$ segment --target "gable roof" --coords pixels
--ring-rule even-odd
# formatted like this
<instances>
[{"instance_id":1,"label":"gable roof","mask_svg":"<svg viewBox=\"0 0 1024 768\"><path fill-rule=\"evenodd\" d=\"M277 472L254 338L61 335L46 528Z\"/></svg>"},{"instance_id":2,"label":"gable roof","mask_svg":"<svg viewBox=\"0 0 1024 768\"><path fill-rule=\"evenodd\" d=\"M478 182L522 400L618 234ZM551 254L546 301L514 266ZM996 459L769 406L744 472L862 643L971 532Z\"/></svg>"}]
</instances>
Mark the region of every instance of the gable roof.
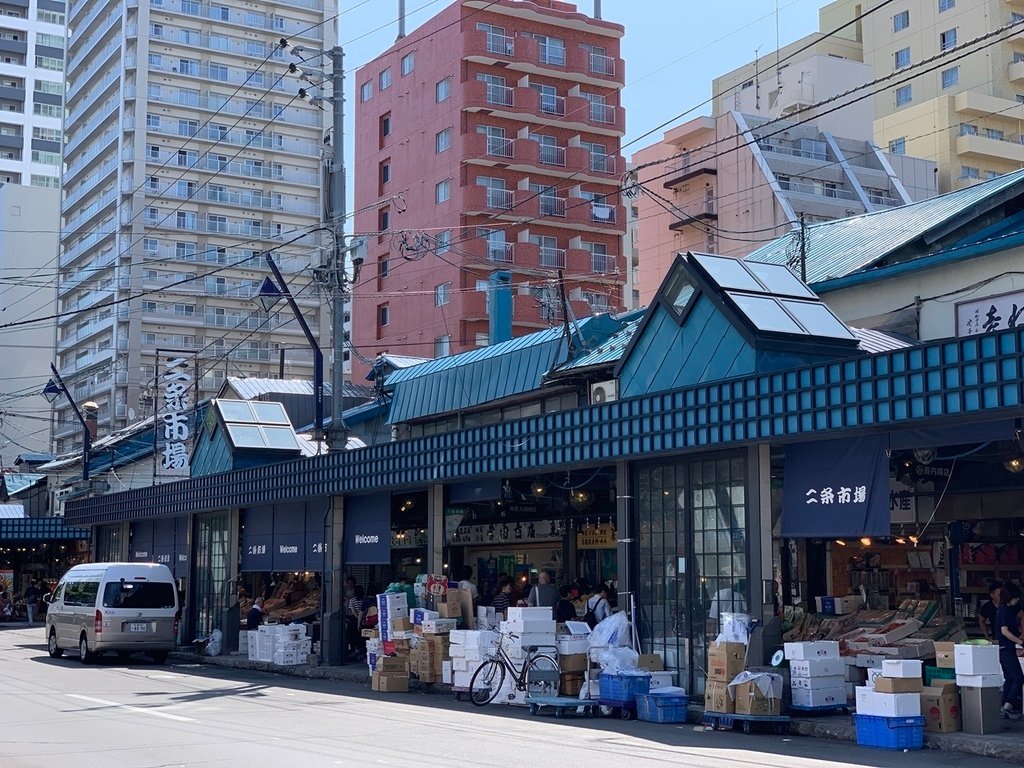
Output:
<instances>
[{"instance_id":1,"label":"gable roof","mask_svg":"<svg viewBox=\"0 0 1024 768\"><path fill-rule=\"evenodd\" d=\"M219 397L226 397L229 390L235 393L239 399L252 400L266 395L283 394L299 395L312 397L314 393L313 382L300 379L282 379L227 377L219 392ZM374 395L374 391L371 387L356 385L347 382L343 391L343 397L371 399ZM328 382L324 382L324 396L332 395L332 385Z\"/></svg>"},{"instance_id":2,"label":"gable roof","mask_svg":"<svg viewBox=\"0 0 1024 768\"><path fill-rule=\"evenodd\" d=\"M846 276L888 260L898 260L905 251L915 248L914 256L924 255L938 247L941 239L961 228L983 214L1024 193L1024 168L970 187L902 206L837 220L808 225L803 228L806 259L806 282L811 285ZM748 261L787 264L799 257L801 234L799 227L759 248L744 258Z\"/></svg>"}]
</instances>

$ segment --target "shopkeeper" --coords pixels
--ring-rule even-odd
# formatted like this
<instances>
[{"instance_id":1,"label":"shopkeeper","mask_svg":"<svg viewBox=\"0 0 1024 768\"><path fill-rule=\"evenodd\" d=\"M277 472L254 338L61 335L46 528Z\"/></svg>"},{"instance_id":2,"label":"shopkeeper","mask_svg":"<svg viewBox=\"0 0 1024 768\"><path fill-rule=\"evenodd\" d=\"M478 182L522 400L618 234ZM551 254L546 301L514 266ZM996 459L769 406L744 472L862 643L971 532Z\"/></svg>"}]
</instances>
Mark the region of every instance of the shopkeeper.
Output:
<instances>
[{"instance_id":1,"label":"shopkeeper","mask_svg":"<svg viewBox=\"0 0 1024 768\"><path fill-rule=\"evenodd\" d=\"M1002 711L1003 717L1016 720L1021 718L1022 702L1022 688L1024 688L1024 672L1017 658L1017 648L1024 644L1021 634L1021 626L1018 614L1021 592L1017 585L1009 582L1000 592L1000 606L997 613L996 634L998 639L1000 663L1005 680L1002 692Z\"/></svg>"}]
</instances>

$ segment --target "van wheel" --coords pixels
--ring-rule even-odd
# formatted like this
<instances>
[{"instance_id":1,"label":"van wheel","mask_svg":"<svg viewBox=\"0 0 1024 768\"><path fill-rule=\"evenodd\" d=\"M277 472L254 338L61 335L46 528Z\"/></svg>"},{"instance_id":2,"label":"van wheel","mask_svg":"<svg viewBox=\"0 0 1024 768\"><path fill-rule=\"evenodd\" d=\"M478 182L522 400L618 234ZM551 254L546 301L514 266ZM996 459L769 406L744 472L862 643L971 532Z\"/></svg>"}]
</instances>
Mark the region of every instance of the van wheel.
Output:
<instances>
[{"instance_id":1,"label":"van wheel","mask_svg":"<svg viewBox=\"0 0 1024 768\"><path fill-rule=\"evenodd\" d=\"M63 654L64 651L57 645L56 631L52 628L48 637L48 653L51 658L60 658Z\"/></svg>"},{"instance_id":2,"label":"van wheel","mask_svg":"<svg viewBox=\"0 0 1024 768\"><path fill-rule=\"evenodd\" d=\"M155 651L150 654L153 660L157 664L162 664L166 663L168 656L168 651Z\"/></svg>"},{"instance_id":3,"label":"van wheel","mask_svg":"<svg viewBox=\"0 0 1024 768\"><path fill-rule=\"evenodd\" d=\"M84 633L81 637L79 645L80 658L81 664L91 664L94 659L94 654L90 652L89 653L87 639Z\"/></svg>"}]
</instances>

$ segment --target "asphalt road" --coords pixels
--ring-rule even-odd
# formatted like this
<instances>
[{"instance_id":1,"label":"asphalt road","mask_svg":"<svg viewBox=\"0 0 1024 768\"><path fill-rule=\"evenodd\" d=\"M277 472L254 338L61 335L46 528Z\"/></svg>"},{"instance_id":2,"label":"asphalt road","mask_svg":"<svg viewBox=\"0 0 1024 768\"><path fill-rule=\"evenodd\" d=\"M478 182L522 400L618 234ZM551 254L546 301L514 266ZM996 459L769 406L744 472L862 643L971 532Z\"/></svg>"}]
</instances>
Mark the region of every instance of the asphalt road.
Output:
<instances>
[{"instance_id":1,"label":"asphalt road","mask_svg":"<svg viewBox=\"0 0 1024 768\"><path fill-rule=\"evenodd\" d=\"M436 694L377 694L357 685L187 664L157 665L141 656L123 664L114 656L83 667L73 651L56 661L47 657L42 629L0 629L0 768L171 768L175 767L318 768L325 766L401 766L420 768L634 768L638 766L680 766L687 768L817 768L825 766L931 768L968 764L973 768L1006 768L1007 763L935 752L896 753L865 749L846 743L803 738L705 731L693 725L660 725L605 719L556 720L548 716L531 717L523 710L495 705L481 710Z\"/></svg>"}]
</instances>

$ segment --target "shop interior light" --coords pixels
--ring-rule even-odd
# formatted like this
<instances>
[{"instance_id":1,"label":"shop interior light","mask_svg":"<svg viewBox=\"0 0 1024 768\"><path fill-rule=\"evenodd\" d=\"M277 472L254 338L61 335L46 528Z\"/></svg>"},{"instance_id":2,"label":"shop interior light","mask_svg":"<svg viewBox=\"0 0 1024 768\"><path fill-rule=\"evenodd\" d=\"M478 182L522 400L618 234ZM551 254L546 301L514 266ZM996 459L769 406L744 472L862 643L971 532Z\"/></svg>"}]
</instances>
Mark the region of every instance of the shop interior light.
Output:
<instances>
[{"instance_id":1,"label":"shop interior light","mask_svg":"<svg viewBox=\"0 0 1024 768\"><path fill-rule=\"evenodd\" d=\"M838 545L843 547L847 546L846 542L840 539L836 539L835 542Z\"/></svg>"},{"instance_id":2,"label":"shop interior light","mask_svg":"<svg viewBox=\"0 0 1024 768\"><path fill-rule=\"evenodd\" d=\"M916 546L919 542L919 537L915 535L912 535L908 537L911 543Z\"/></svg>"},{"instance_id":3,"label":"shop interior light","mask_svg":"<svg viewBox=\"0 0 1024 768\"><path fill-rule=\"evenodd\" d=\"M1024 470L1024 460L1020 457L1015 457L1003 463L1006 470L1012 473L1017 474Z\"/></svg>"},{"instance_id":4,"label":"shop interior light","mask_svg":"<svg viewBox=\"0 0 1024 768\"><path fill-rule=\"evenodd\" d=\"M860 542L863 546L868 547L866 546L871 546L872 542L871 538L867 537L861 537Z\"/></svg>"},{"instance_id":5,"label":"shop interior light","mask_svg":"<svg viewBox=\"0 0 1024 768\"><path fill-rule=\"evenodd\" d=\"M593 495L588 491L581 489L575 489L570 492L570 504L576 511L581 511L589 508L593 502Z\"/></svg>"},{"instance_id":6,"label":"shop interior light","mask_svg":"<svg viewBox=\"0 0 1024 768\"><path fill-rule=\"evenodd\" d=\"M895 540L897 544L898 544L902 545L907 543L906 539L902 537L897 537Z\"/></svg>"},{"instance_id":7,"label":"shop interior light","mask_svg":"<svg viewBox=\"0 0 1024 768\"><path fill-rule=\"evenodd\" d=\"M537 480L532 483L531 488L532 494L536 497L541 497L545 495L547 491L547 484L541 480Z\"/></svg>"}]
</instances>

